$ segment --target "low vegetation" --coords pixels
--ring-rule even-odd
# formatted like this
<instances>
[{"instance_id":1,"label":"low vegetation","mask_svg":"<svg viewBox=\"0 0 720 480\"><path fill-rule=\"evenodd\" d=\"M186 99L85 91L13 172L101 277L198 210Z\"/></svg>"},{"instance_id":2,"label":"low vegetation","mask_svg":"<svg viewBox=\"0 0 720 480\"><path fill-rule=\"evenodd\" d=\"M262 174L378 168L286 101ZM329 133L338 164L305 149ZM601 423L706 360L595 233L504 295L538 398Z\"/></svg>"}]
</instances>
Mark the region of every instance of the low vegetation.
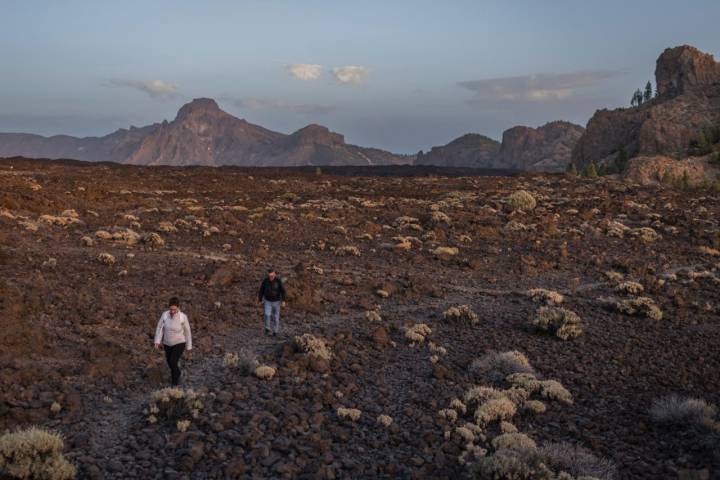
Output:
<instances>
[{"instance_id":1,"label":"low vegetation","mask_svg":"<svg viewBox=\"0 0 720 480\"><path fill-rule=\"evenodd\" d=\"M65 459L62 453L64 445L62 438L56 433L36 427L31 427L26 429L0 435L0 474L4 474L13 478L39 480L68 480L76 477L76 467Z\"/></svg>"},{"instance_id":2,"label":"low vegetation","mask_svg":"<svg viewBox=\"0 0 720 480\"><path fill-rule=\"evenodd\" d=\"M549 333L562 340L567 340L579 337L582 333L581 319L575 312L561 307L552 307L544 306L537 311L535 316L531 319L530 324L536 330Z\"/></svg>"}]
</instances>

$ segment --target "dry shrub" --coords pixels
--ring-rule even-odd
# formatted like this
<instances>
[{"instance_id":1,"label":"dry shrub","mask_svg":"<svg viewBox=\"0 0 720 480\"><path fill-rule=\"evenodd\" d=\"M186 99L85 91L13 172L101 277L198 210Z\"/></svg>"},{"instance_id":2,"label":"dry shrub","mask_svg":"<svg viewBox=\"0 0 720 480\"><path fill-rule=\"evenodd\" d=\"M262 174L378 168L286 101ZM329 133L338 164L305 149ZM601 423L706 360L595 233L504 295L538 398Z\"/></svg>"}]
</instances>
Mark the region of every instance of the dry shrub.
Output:
<instances>
[{"instance_id":1,"label":"dry shrub","mask_svg":"<svg viewBox=\"0 0 720 480\"><path fill-rule=\"evenodd\" d=\"M154 248L161 247L165 245L165 241L158 233L153 232L146 235L142 238L142 242L149 247Z\"/></svg>"},{"instance_id":2,"label":"dry shrub","mask_svg":"<svg viewBox=\"0 0 720 480\"><path fill-rule=\"evenodd\" d=\"M638 294L644 292L644 287L639 282L629 281L623 281L616 286L616 291L621 292L632 294Z\"/></svg>"},{"instance_id":3,"label":"dry shrub","mask_svg":"<svg viewBox=\"0 0 720 480\"><path fill-rule=\"evenodd\" d=\"M503 397L492 399L485 402L478 407L475 412L474 417L478 425L485 425L495 421L511 419L515 414L517 410L515 405L510 399Z\"/></svg>"},{"instance_id":4,"label":"dry shrub","mask_svg":"<svg viewBox=\"0 0 720 480\"><path fill-rule=\"evenodd\" d=\"M650 297L638 297L637 298L627 299L618 301L615 305L616 309L621 313L636 316L640 316L650 318L656 320L661 320L663 315L661 310Z\"/></svg>"},{"instance_id":5,"label":"dry shrub","mask_svg":"<svg viewBox=\"0 0 720 480\"><path fill-rule=\"evenodd\" d=\"M405 337L413 343L422 343L432 332L429 326L423 323L420 323L408 328L405 333Z\"/></svg>"},{"instance_id":6,"label":"dry shrub","mask_svg":"<svg viewBox=\"0 0 720 480\"><path fill-rule=\"evenodd\" d=\"M458 416L457 411L453 409L442 409L438 411L438 417L448 421L450 422L454 422L457 420Z\"/></svg>"},{"instance_id":7,"label":"dry shrub","mask_svg":"<svg viewBox=\"0 0 720 480\"><path fill-rule=\"evenodd\" d=\"M296 349L309 355L314 355L329 361L332 357L332 352L326 344L324 340L311 334L307 333L300 336L295 336L293 342Z\"/></svg>"},{"instance_id":8,"label":"dry shrub","mask_svg":"<svg viewBox=\"0 0 720 480\"><path fill-rule=\"evenodd\" d=\"M515 373L533 373L534 371L526 357L520 351L493 352L491 351L470 363L469 371L479 377L486 378L493 381L501 381L509 375Z\"/></svg>"},{"instance_id":9,"label":"dry shrub","mask_svg":"<svg viewBox=\"0 0 720 480\"><path fill-rule=\"evenodd\" d=\"M349 246L343 246L339 247L335 250L335 254L339 256L360 256L361 254L360 250L355 246L347 245Z\"/></svg>"},{"instance_id":10,"label":"dry shrub","mask_svg":"<svg viewBox=\"0 0 720 480\"><path fill-rule=\"evenodd\" d=\"M197 393L190 389L186 390L175 387L168 387L162 389L156 390L151 393L148 408L144 411L148 415L147 419L149 423L153 424L160 420L176 420L183 417L188 417L197 418L204 406Z\"/></svg>"},{"instance_id":11,"label":"dry shrub","mask_svg":"<svg viewBox=\"0 0 720 480\"><path fill-rule=\"evenodd\" d=\"M655 421L660 423L700 425L706 424L715 417L717 410L715 406L697 398L684 398L673 394L655 400L650 410L651 418Z\"/></svg>"},{"instance_id":12,"label":"dry shrub","mask_svg":"<svg viewBox=\"0 0 720 480\"><path fill-rule=\"evenodd\" d=\"M527 212L533 210L536 206L537 202L532 194L524 190L519 190L512 193L507 199L507 203L512 211L523 211Z\"/></svg>"},{"instance_id":13,"label":"dry shrub","mask_svg":"<svg viewBox=\"0 0 720 480\"><path fill-rule=\"evenodd\" d=\"M113 265L115 262L115 257L112 255L108 253L100 253L96 258L99 263L106 265Z\"/></svg>"},{"instance_id":14,"label":"dry shrub","mask_svg":"<svg viewBox=\"0 0 720 480\"><path fill-rule=\"evenodd\" d=\"M186 432L188 429L191 423L189 420L180 420L176 422L176 427L179 432Z\"/></svg>"},{"instance_id":15,"label":"dry shrub","mask_svg":"<svg viewBox=\"0 0 720 480\"><path fill-rule=\"evenodd\" d=\"M353 422L357 422L360 418L362 413L359 409L351 408L338 407L337 412L338 416L343 419L348 419Z\"/></svg>"},{"instance_id":16,"label":"dry shrub","mask_svg":"<svg viewBox=\"0 0 720 480\"><path fill-rule=\"evenodd\" d=\"M581 321L579 316L574 312L564 308L543 306L537 312L535 318L531 320L530 324L538 330L550 333L563 340L575 338L582 334Z\"/></svg>"},{"instance_id":17,"label":"dry shrub","mask_svg":"<svg viewBox=\"0 0 720 480\"><path fill-rule=\"evenodd\" d=\"M369 310L365 312L365 319L370 322L381 322L382 318L378 311L374 310Z\"/></svg>"},{"instance_id":18,"label":"dry shrub","mask_svg":"<svg viewBox=\"0 0 720 480\"><path fill-rule=\"evenodd\" d=\"M565 404L572 404L573 400L572 395L561 383L556 380L544 380L540 382L540 393L542 397L552 400L555 400Z\"/></svg>"},{"instance_id":19,"label":"dry shrub","mask_svg":"<svg viewBox=\"0 0 720 480\"><path fill-rule=\"evenodd\" d=\"M270 366L264 365L259 365L255 370L255 377L265 380L269 380L274 377L276 373L276 369Z\"/></svg>"},{"instance_id":20,"label":"dry shrub","mask_svg":"<svg viewBox=\"0 0 720 480\"><path fill-rule=\"evenodd\" d=\"M460 438L462 440L467 443L471 443L475 441L476 438L474 432L468 428L464 426L460 426L455 428L455 432Z\"/></svg>"},{"instance_id":21,"label":"dry shrub","mask_svg":"<svg viewBox=\"0 0 720 480\"><path fill-rule=\"evenodd\" d=\"M513 424L507 421L501 421L500 424L500 429L502 433L517 433L518 431L517 427Z\"/></svg>"},{"instance_id":22,"label":"dry shrub","mask_svg":"<svg viewBox=\"0 0 720 480\"><path fill-rule=\"evenodd\" d=\"M384 414L380 414L377 418L377 422L381 425L387 428L388 427L393 423L393 418L388 415Z\"/></svg>"},{"instance_id":23,"label":"dry shrub","mask_svg":"<svg viewBox=\"0 0 720 480\"><path fill-rule=\"evenodd\" d=\"M432 251L433 255L434 255L442 259L446 259L450 257L455 256L459 253L459 249L456 247L440 246Z\"/></svg>"},{"instance_id":24,"label":"dry shrub","mask_svg":"<svg viewBox=\"0 0 720 480\"><path fill-rule=\"evenodd\" d=\"M505 380L512 385L523 389L527 391L531 394L536 392L540 390L541 386L541 382L536 378L534 374L528 373L516 373L507 376Z\"/></svg>"},{"instance_id":25,"label":"dry shrub","mask_svg":"<svg viewBox=\"0 0 720 480\"><path fill-rule=\"evenodd\" d=\"M476 386L471 388L464 394L464 400L466 404L477 403L481 403L487 400L500 398L504 397L503 393L499 390L492 387L484 386Z\"/></svg>"},{"instance_id":26,"label":"dry shrub","mask_svg":"<svg viewBox=\"0 0 720 480\"><path fill-rule=\"evenodd\" d=\"M538 414L546 412L546 406L542 401L536 400L527 400L523 406L524 410L528 411L534 414Z\"/></svg>"},{"instance_id":27,"label":"dry shrub","mask_svg":"<svg viewBox=\"0 0 720 480\"><path fill-rule=\"evenodd\" d=\"M492 446L496 449L536 449L536 444L534 440L525 434L521 433L503 433L492 440Z\"/></svg>"},{"instance_id":28,"label":"dry shrub","mask_svg":"<svg viewBox=\"0 0 720 480\"><path fill-rule=\"evenodd\" d=\"M528 295L536 302L543 302L549 305L554 305L561 304L564 300L563 295L555 291L542 288L536 288L528 290Z\"/></svg>"},{"instance_id":29,"label":"dry shrub","mask_svg":"<svg viewBox=\"0 0 720 480\"><path fill-rule=\"evenodd\" d=\"M473 311L469 305L459 305L461 306L447 308L447 310L443 312L443 319L451 321L460 321L468 323L472 325L476 325L479 321L478 315Z\"/></svg>"},{"instance_id":30,"label":"dry shrub","mask_svg":"<svg viewBox=\"0 0 720 480\"><path fill-rule=\"evenodd\" d=\"M538 448L525 447L507 448L500 448L493 454L479 459L471 468L475 478L491 480L572 480L576 479L613 480L617 477L614 465L608 461L597 457L585 449L568 443L550 443Z\"/></svg>"},{"instance_id":31,"label":"dry shrub","mask_svg":"<svg viewBox=\"0 0 720 480\"><path fill-rule=\"evenodd\" d=\"M459 399L455 398L451 400L450 404L450 408L451 408L464 414L467 412L467 408L465 404Z\"/></svg>"},{"instance_id":32,"label":"dry shrub","mask_svg":"<svg viewBox=\"0 0 720 480\"><path fill-rule=\"evenodd\" d=\"M223 363L224 367L237 371L241 376L248 376L253 373L258 364L257 356L251 351L247 349L241 349L238 353L230 352L226 353L223 359Z\"/></svg>"},{"instance_id":33,"label":"dry shrub","mask_svg":"<svg viewBox=\"0 0 720 480\"><path fill-rule=\"evenodd\" d=\"M34 426L24 430L4 434L0 436L0 474L5 474L15 478L24 479L63 480L75 478L76 468L63 457L62 452L64 446L62 438L57 434Z\"/></svg>"}]
</instances>

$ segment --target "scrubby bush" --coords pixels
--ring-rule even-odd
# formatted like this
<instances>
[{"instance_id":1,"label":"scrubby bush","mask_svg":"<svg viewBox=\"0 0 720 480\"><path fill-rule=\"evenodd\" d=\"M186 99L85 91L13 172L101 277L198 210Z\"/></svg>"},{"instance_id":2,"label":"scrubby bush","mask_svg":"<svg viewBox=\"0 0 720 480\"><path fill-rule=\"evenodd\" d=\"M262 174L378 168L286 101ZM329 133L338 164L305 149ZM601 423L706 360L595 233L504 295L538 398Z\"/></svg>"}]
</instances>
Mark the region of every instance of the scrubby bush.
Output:
<instances>
[{"instance_id":1,"label":"scrubby bush","mask_svg":"<svg viewBox=\"0 0 720 480\"><path fill-rule=\"evenodd\" d=\"M456 307L451 307L443 312L443 319L451 321L460 321L468 323L474 325L479 322L479 318L477 314L473 311L469 305L461 305Z\"/></svg>"},{"instance_id":2,"label":"scrubby bush","mask_svg":"<svg viewBox=\"0 0 720 480\"><path fill-rule=\"evenodd\" d=\"M99 263L106 265L113 265L115 262L115 257L112 255L108 253L100 253L96 258Z\"/></svg>"},{"instance_id":3,"label":"scrubby bush","mask_svg":"<svg viewBox=\"0 0 720 480\"><path fill-rule=\"evenodd\" d=\"M507 203L512 211L525 211L525 212L533 210L536 206L536 200L532 194L524 190L519 190L512 193L507 199Z\"/></svg>"},{"instance_id":4,"label":"scrubby bush","mask_svg":"<svg viewBox=\"0 0 720 480\"><path fill-rule=\"evenodd\" d=\"M393 418L388 415L384 414L380 414L377 418L377 422L381 425L387 428L388 427L393 423Z\"/></svg>"},{"instance_id":5,"label":"scrubby bush","mask_svg":"<svg viewBox=\"0 0 720 480\"><path fill-rule=\"evenodd\" d=\"M361 254L360 250L355 246L347 245L349 246L343 246L339 247L335 250L335 254L339 256L360 256Z\"/></svg>"},{"instance_id":6,"label":"scrubby bush","mask_svg":"<svg viewBox=\"0 0 720 480\"><path fill-rule=\"evenodd\" d=\"M0 436L0 474L4 474L14 478L23 479L52 480L66 480L75 478L76 468L63 457L62 452L64 446L62 438L57 434L34 426L24 430L4 434Z\"/></svg>"},{"instance_id":7,"label":"scrubby bush","mask_svg":"<svg viewBox=\"0 0 720 480\"><path fill-rule=\"evenodd\" d=\"M523 406L523 409L530 412L534 414L538 414L546 412L546 405L542 401L536 400L527 400Z\"/></svg>"},{"instance_id":8,"label":"scrubby bush","mask_svg":"<svg viewBox=\"0 0 720 480\"><path fill-rule=\"evenodd\" d=\"M458 416L457 411L453 409L442 409L438 411L438 417L451 422L455 422L457 420Z\"/></svg>"},{"instance_id":9,"label":"scrubby bush","mask_svg":"<svg viewBox=\"0 0 720 480\"><path fill-rule=\"evenodd\" d=\"M534 440L525 434L521 433L504 433L492 440L492 446L496 449L505 449L509 448L514 449L536 449L536 444Z\"/></svg>"},{"instance_id":10,"label":"scrubby bush","mask_svg":"<svg viewBox=\"0 0 720 480\"><path fill-rule=\"evenodd\" d=\"M573 400L572 395L561 383L556 380L544 380L540 382L540 393L542 397L568 404L572 404Z\"/></svg>"},{"instance_id":11,"label":"scrubby bush","mask_svg":"<svg viewBox=\"0 0 720 480\"><path fill-rule=\"evenodd\" d=\"M615 306L618 311L625 314L650 318L656 320L662 319L662 311L651 298L645 297L636 297L638 298L627 299L618 301Z\"/></svg>"},{"instance_id":12,"label":"scrubby bush","mask_svg":"<svg viewBox=\"0 0 720 480\"><path fill-rule=\"evenodd\" d=\"M353 422L357 422L360 418L362 413L359 409L351 408L338 407L337 412L338 416L343 419L348 419Z\"/></svg>"},{"instance_id":13,"label":"scrubby bush","mask_svg":"<svg viewBox=\"0 0 720 480\"><path fill-rule=\"evenodd\" d=\"M423 323L419 323L421 324L416 324L408 328L405 333L405 338L414 343L422 343L432 332L429 326Z\"/></svg>"},{"instance_id":14,"label":"scrubby bush","mask_svg":"<svg viewBox=\"0 0 720 480\"><path fill-rule=\"evenodd\" d=\"M502 380L509 375L515 373L533 373L534 371L527 358L520 351L508 351L504 352L489 352L474 361L470 364L469 371L479 377L486 378L492 381L498 381Z\"/></svg>"},{"instance_id":15,"label":"scrubby bush","mask_svg":"<svg viewBox=\"0 0 720 480\"><path fill-rule=\"evenodd\" d=\"M474 417L478 425L484 425L495 421L511 419L516 414L517 409L514 403L510 399L503 397L488 400L480 405L475 412Z\"/></svg>"},{"instance_id":16,"label":"scrubby bush","mask_svg":"<svg viewBox=\"0 0 720 480\"><path fill-rule=\"evenodd\" d=\"M655 400L650 410L651 418L655 421L661 423L688 424L704 424L711 420L715 417L717 410L715 406L697 398L684 398L677 395L670 395Z\"/></svg>"},{"instance_id":17,"label":"scrubby bush","mask_svg":"<svg viewBox=\"0 0 720 480\"><path fill-rule=\"evenodd\" d=\"M579 316L574 312L565 308L544 306L539 309L530 323L535 329L553 334L562 340L566 340L578 337L582 334L581 321Z\"/></svg>"},{"instance_id":18,"label":"scrubby bush","mask_svg":"<svg viewBox=\"0 0 720 480\"><path fill-rule=\"evenodd\" d=\"M553 443L544 445L539 448L525 447L497 449L494 453L478 460L471 468L474 475L477 479L491 480L614 480L616 476L616 470L613 464L606 460L598 458L584 448L566 443Z\"/></svg>"},{"instance_id":19,"label":"scrubby bush","mask_svg":"<svg viewBox=\"0 0 720 480\"><path fill-rule=\"evenodd\" d=\"M505 380L512 385L516 386L523 389L527 391L531 394L536 392L540 390L541 386L541 382L536 378L534 374L528 373L513 373L515 374L508 375Z\"/></svg>"},{"instance_id":20,"label":"scrubby bush","mask_svg":"<svg viewBox=\"0 0 720 480\"><path fill-rule=\"evenodd\" d=\"M145 412L148 416L148 423L155 423L159 420L175 420L188 417L197 418L204 406L200 398L197 393L190 389L186 390L175 387L169 387L157 390L151 393L148 407Z\"/></svg>"},{"instance_id":21,"label":"scrubby bush","mask_svg":"<svg viewBox=\"0 0 720 480\"><path fill-rule=\"evenodd\" d=\"M623 281L616 286L616 291L621 292L632 294L638 294L644 292L644 287L639 282L631 281Z\"/></svg>"},{"instance_id":22,"label":"scrubby bush","mask_svg":"<svg viewBox=\"0 0 720 480\"><path fill-rule=\"evenodd\" d=\"M260 379L269 380L274 377L276 373L276 369L270 366L266 365L259 365L255 370L255 376Z\"/></svg>"},{"instance_id":23,"label":"scrubby bush","mask_svg":"<svg viewBox=\"0 0 720 480\"><path fill-rule=\"evenodd\" d=\"M299 336L295 336L293 342L296 349L309 355L313 355L329 361L332 357L332 352L323 339L308 333Z\"/></svg>"},{"instance_id":24,"label":"scrubby bush","mask_svg":"<svg viewBox=\"0 0 720 480\"><path fill-rule=\"evenodd\" d=\"M223 365L227 368L237 371L240 375L245 376L251 375L259 364L256 356L252 351L245 349L241 349L238 353L230 352L226 353L223 359Z\"/></svg>"},{"instance_id":25,"label":"scrubby bush","mask_svg":"<svg viewBox=\"0 0 720 480\"><path fill-rule=\"evenodd\" d=\"M542 288L536 288L528 290L528 295L536 302L543 302L549 305L556 305L562 303L564 299L563 295L555 291Z\"/></svg>"}]
</instances>

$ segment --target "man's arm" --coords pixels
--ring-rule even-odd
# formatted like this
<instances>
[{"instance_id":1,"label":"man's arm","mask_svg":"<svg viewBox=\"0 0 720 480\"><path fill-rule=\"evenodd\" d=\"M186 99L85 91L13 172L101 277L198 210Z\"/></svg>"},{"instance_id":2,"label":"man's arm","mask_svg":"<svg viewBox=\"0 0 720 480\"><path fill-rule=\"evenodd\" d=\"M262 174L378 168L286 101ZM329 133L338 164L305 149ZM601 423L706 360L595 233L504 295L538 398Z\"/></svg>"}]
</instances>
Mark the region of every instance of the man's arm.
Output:
<instances>
[{"instance_id":1,"label":"man's arm","mask_svg":"<svg viewBox=\"0 0 720 480\"><path fill-rule=\"evenodd\" d=\"M286 293L282 280L281 281L278 277L280 296L282 301L285 302L286 298Z\"/></svg>"},{"instance_id":2,"label":"man's arm","mask_svg":"<svg viewBox=\"0 0 720 480\"><path fill-rule=\"evenodd\" d=\"M266 281L264 279L261 283L260 288L258 292L258 301L262 301L264 293Z\"/></svg>"}]
</instances>

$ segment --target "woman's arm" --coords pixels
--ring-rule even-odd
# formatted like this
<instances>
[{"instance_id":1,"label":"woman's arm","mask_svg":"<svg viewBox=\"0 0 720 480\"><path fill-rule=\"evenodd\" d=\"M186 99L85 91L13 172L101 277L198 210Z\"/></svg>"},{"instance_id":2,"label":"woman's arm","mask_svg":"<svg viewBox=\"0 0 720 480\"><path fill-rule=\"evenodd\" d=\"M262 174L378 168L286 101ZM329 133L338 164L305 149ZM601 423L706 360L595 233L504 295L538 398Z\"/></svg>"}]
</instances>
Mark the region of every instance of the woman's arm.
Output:
<instances>
[{"instance_id":1,"label":"woman's arm","mask_svg":"<svg viewBox=\"0 0 720 480\"><path fill-rule=\"evenodd\" d=\"M159 348L160 345L162 341L163 336L164 324L164 313L162 314L160 318L157 325L155 334L154 343L155 348Z\"/></svg>"},{"instance_id":2,"label":"woman's arm","mask_svg":"<svg viewBox=\"0 0 720 480\"><path fill-rule=\"evenodd\" d=\"M188 351L192 350L192 337L190 324L188 319L186 315L182 314L185 315L185 320L183 323L183 328L186 341L186 348Z\"/></svg>"}]
</instances>

